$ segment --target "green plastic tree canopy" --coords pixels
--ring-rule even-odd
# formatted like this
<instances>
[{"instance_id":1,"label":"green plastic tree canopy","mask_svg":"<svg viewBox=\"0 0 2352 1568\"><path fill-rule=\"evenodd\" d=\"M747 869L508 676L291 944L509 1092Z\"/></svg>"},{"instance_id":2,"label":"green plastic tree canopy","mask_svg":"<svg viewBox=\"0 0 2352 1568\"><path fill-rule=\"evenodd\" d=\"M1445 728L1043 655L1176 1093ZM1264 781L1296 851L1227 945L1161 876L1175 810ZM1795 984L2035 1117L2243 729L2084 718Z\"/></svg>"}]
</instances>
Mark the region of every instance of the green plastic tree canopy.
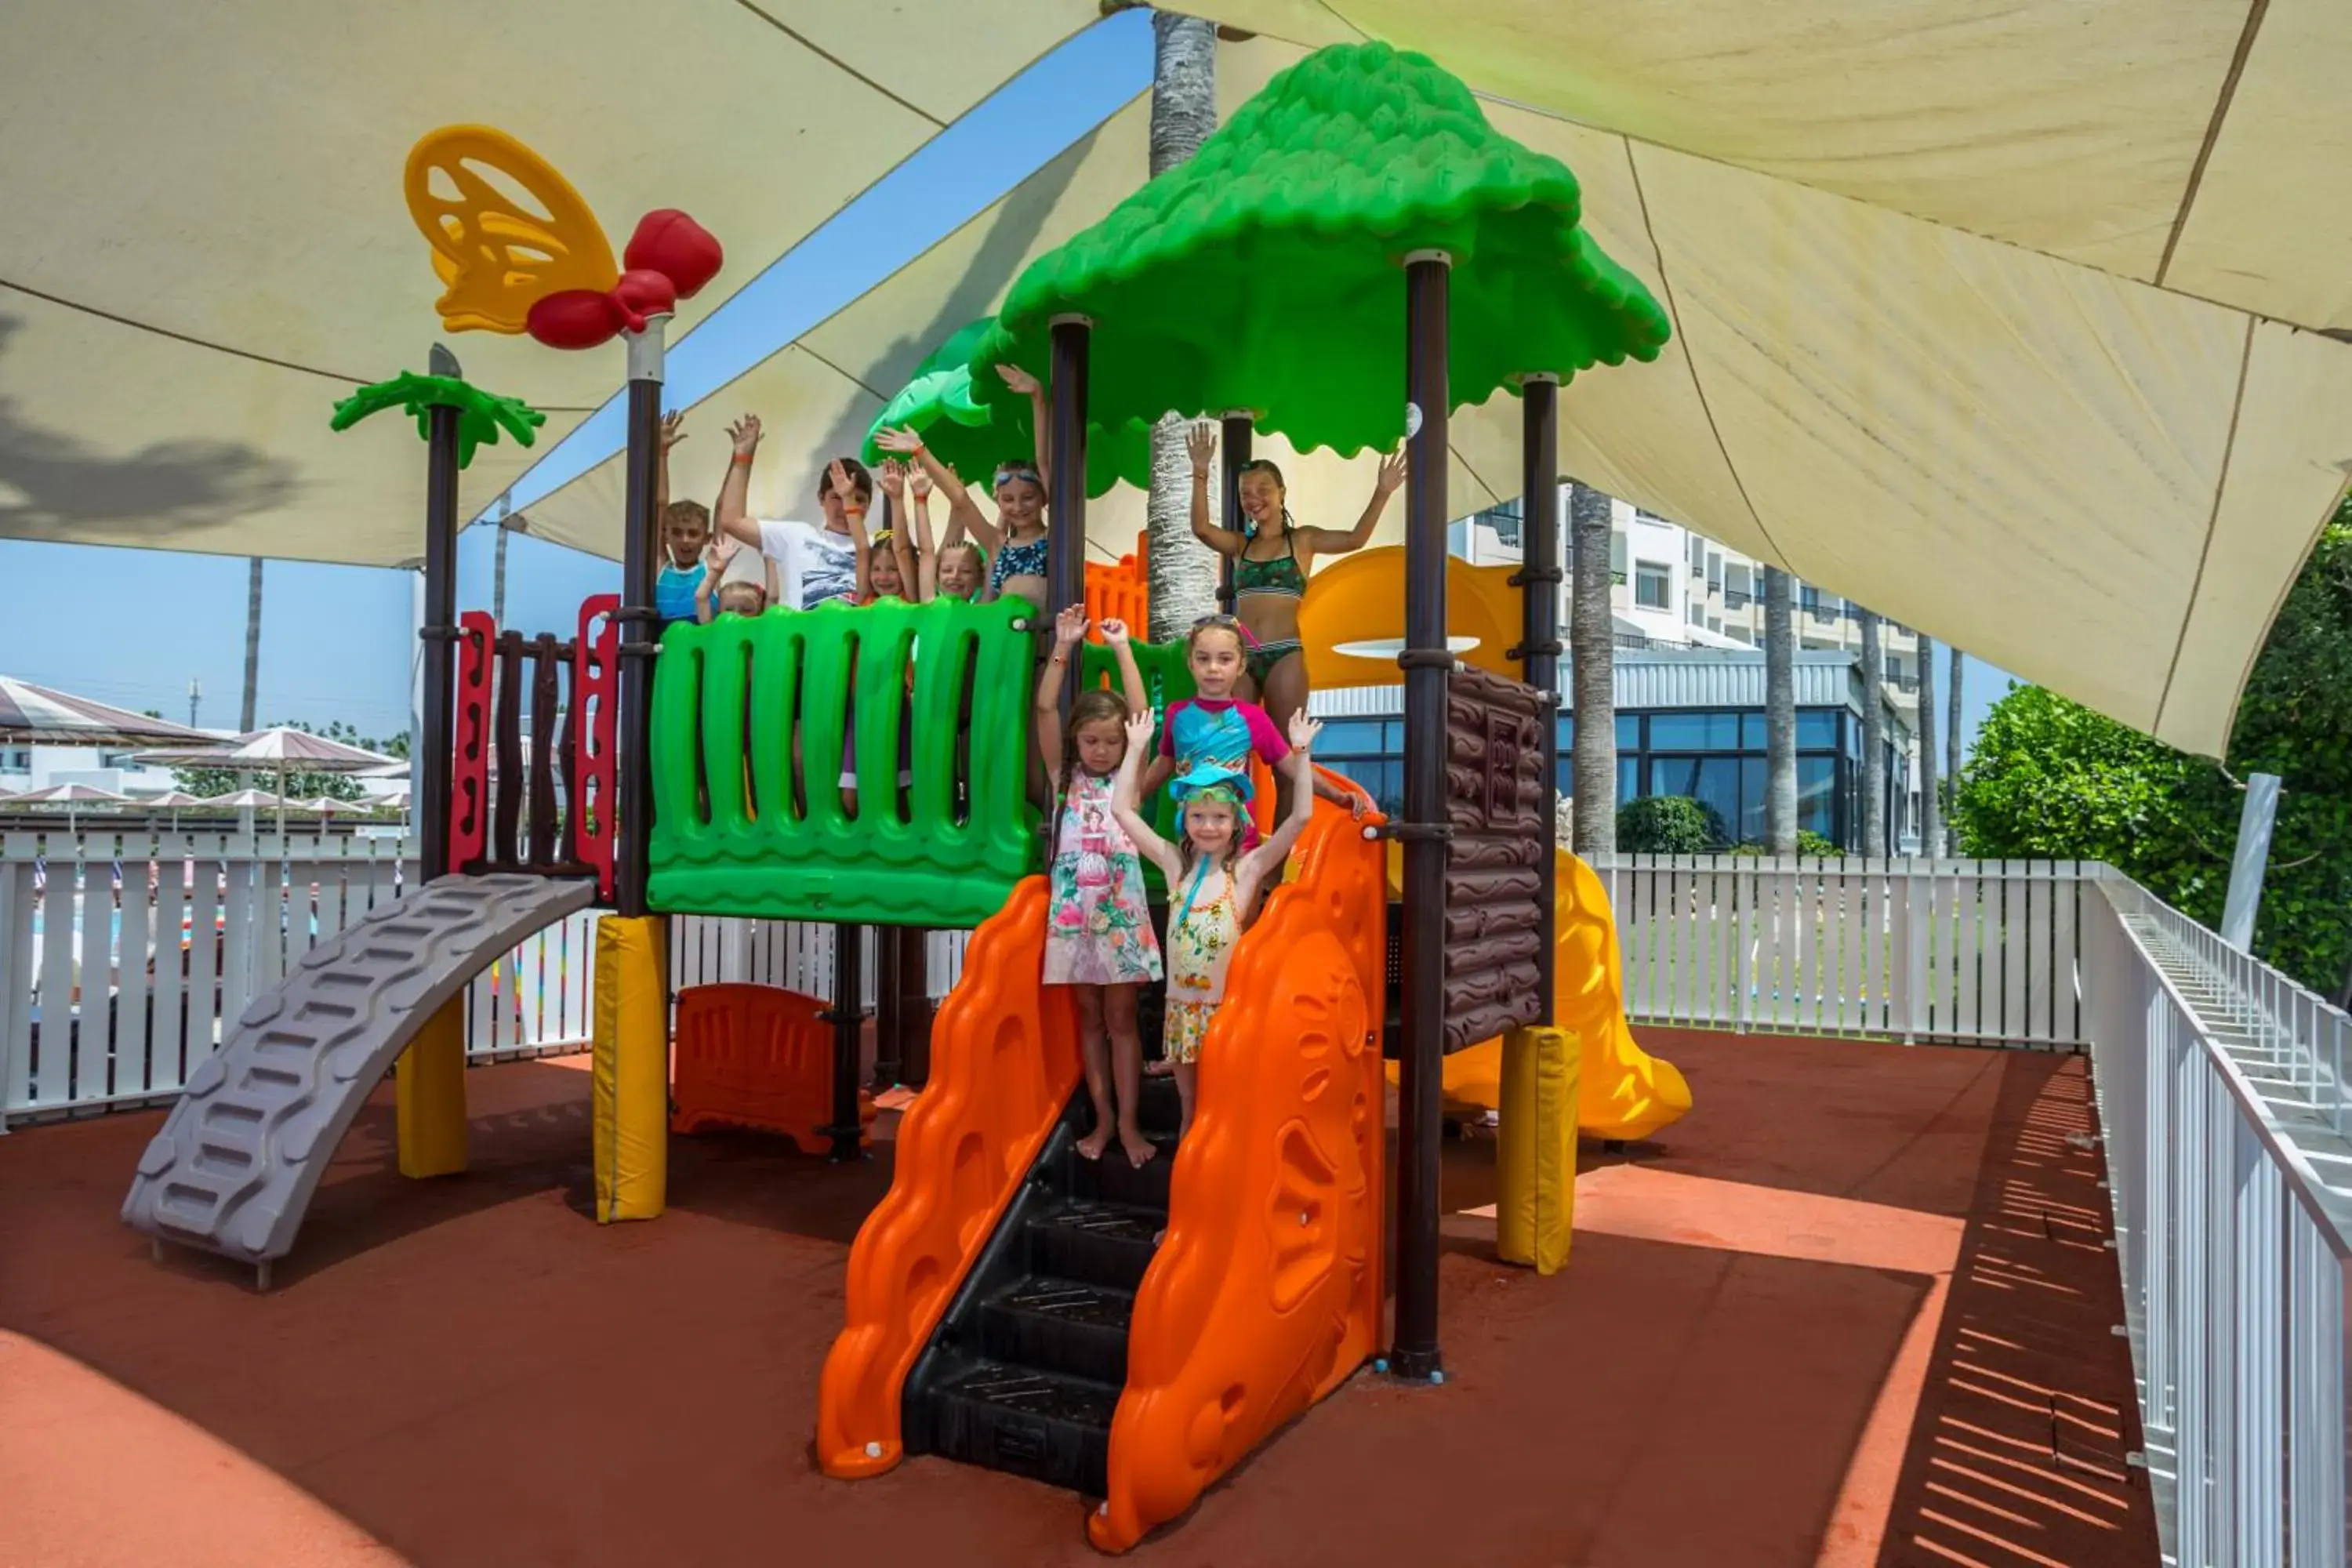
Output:
<instances>
[{"instance_id":1,"label":"green plastic tree canopy","mask_svg":"<svg viewBox=\"0 0 2352 1568\"><path fill-rule=\"evenodd\" d=\"M1002 415L1013 397L987 368L1003 361L1046 374L1052 320L1069 313L1090 318L1089 413L1098 425L1250 407L1261 431L1279 433L1302 450L1328 446L1344 456L1396 444L1404 431L1405 255L1439 248L1451 256L1449 391L1454 406L1480 403L1526 373L1553 373L1564 381L1589 365L1654 359L1670 336L1669 319L1654 296L1580 230L1580 189L1568 167L1494 131L1465 85L1422 55L1375 43L1326 47L1278 75L1182 163L1150 182L1105 217L1027 268L969 359L971 399ZM1148 460L1118 477L1148 483Z\"/></svg>"},{"instance_id":2,"label":"green plastic tree canopy","mask_svg":"<svg viewBox=\"0 0 2352 1568\"><path fill-rule=\"evenodd\" d=\"M966 483L986 493L1000 462L1034 460L1035 443L1027 399L1013 395L998 408L974 400L971 352L996 322L988 316L960 329L920 363L908 385L893 397L869 427L862 456L870 466L888 458L875 438L885 428L910 428L922 437L931 451ZM1089 427L1088 439L1088 494L1100 497L1130 472L1149 472L1150 430L1147 425L1122 421L1114 428ZM980 373L1003 391L991 363Z\"/></svg>"}]
</instances>

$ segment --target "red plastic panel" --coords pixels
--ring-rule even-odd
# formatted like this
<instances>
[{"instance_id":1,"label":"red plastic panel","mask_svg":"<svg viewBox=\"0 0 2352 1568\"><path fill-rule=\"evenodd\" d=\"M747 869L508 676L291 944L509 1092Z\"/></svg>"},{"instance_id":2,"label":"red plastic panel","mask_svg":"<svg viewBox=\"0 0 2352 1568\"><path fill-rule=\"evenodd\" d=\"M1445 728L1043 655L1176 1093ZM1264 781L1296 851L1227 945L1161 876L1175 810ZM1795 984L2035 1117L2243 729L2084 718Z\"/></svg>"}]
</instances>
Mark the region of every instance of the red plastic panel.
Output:
<instances>
[{"instance_id":1,"label":"red plastic panel","mask_svg":"<svg viewBox=\"0 0 2352 1568\"><path fill-rule=\"evenodd\" d=\"M833 1121L834 1026L825 1017L827 1004L814 997L769 985L719 983L678 991L674 1037L673 1131L689 1134L715 1125L747 1127L784 1134L813 1156L830 1153L832 1140L821 1131ZM860 1093L861 1122L869 1135L874 1110L869 1098Z\"/></svg>"},{"instance_id":2,"label":"red plastic panel","mask_svg":"<svg viewBox=\"0 0 2352 1568\"><path fill-rule=\"evenodd\" d=\"M486 854L489 808L490 711L498 626L486 612L467 611L459 616L456 689L453 697L454 754L450 776L452 795L449 815L448 867L452 872L461 872Z\"/></svg>"},{"instance_id":3,"label":"red plastic panel","mask_svg":"<svg viewBox=\"0 0 2352 1568\"><path fill-rule=\"evenodd\" d=\"M572 754L565 760L566 816L577 826L575 843L578 858L595 869L600 898L613 896L615 855L617 691L618 595L603 595L589 597L582 604L573 649L570 703Z\"/></svg>"}]
</instances>

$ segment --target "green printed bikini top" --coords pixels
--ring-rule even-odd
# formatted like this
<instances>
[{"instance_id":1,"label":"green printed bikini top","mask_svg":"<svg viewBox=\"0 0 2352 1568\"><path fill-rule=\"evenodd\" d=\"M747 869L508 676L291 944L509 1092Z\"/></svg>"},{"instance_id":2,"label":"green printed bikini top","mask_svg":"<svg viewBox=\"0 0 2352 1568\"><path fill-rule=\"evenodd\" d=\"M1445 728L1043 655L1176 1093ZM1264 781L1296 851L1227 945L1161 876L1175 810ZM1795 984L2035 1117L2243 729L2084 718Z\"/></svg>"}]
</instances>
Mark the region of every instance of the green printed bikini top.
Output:
<instances>
[{"instance_id":1,"label":"green printed bikini top","mask_svg":"<svg viewBox=\"0 0 2352 1568\"><path fill-rule=\"evenodd\" d=\"M1295 535L1286 529L1284 537L1289 551L1285 557L1264 561L1252 560L1245 552L1234 557L1233 585L1235 595L1271 595L1302 599L1307 584L1297 558Z\"/></svg>"}]
</instances>

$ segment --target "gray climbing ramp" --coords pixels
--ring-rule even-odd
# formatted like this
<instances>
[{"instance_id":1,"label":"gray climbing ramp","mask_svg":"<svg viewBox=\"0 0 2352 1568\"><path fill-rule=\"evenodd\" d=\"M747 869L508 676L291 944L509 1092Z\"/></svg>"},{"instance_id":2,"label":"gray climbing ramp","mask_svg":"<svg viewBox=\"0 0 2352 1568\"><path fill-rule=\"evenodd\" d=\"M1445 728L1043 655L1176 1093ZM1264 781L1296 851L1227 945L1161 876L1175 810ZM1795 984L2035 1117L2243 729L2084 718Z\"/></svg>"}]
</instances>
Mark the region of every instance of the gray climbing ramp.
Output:
<instances>
[{"instance_id":1,"label":"gray climbing ramp","mask_svg":"<svg viewBox=\"0 0 2352 1568\"><path fill-rule=\"evenodd\" d=\"M477 973L530 932L593 902L593 883L510 875L447 876L385 907L308 952L280 985L248 1005L219 1051L200 1064L142 1158L121 1213L126 1225L158 1237L262 1266L289 1252L325 1166L370 1093L417 1031Z\"/></svg>"}]
</instances>

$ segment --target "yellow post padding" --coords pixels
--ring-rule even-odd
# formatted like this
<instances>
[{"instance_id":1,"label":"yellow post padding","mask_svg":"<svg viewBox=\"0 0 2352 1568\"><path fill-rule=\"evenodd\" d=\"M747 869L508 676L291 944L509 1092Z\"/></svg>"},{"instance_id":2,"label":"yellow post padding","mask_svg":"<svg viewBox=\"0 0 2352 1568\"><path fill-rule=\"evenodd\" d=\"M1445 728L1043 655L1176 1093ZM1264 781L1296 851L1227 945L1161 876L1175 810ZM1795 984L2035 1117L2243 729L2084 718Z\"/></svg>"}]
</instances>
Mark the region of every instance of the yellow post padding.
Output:
<instances>
[{"instance_id":1,"label":"yellow post padding","mask_svg":"<svg viewBox=\"0 0 2352 1568\"><path fill-rule=\"evenodd\" d=\"M404 1051L395 1065L397 1165L403 1176L420 1178L458 1173L467 1168L468 1157L465 1081L464 1018L465 998L455 995L433 1015Z\"/></svg>"},{"instance_id":2,"label":"yellow post padding","mask_svg":"<svg viewBox=\"0 0 2352 1568\"><path fill-rule=\"evenodd\" d=\"M658 1217L666 1205L669 1059L665 987L665 921L660 917L604 917L598 920L593 1024L593 1153L596 1214L600 1223Z\"/></svg>"},{"instance_id":3,"label":"yellow post padding","mask_svg":"<svg viewBox=\"0 0 2352 1568\"><path fill-rule=\"evenodd\" d=\"M1503 1038L1497 1155L1497 1251L1505 1261L1532 1265L1540 1275L1554 1274L1566 1264L1570 1251L1582 1050L1577 1032L1560 1027L1537 1026L1512 1029Z\"/></svg>"}]
</instances>

